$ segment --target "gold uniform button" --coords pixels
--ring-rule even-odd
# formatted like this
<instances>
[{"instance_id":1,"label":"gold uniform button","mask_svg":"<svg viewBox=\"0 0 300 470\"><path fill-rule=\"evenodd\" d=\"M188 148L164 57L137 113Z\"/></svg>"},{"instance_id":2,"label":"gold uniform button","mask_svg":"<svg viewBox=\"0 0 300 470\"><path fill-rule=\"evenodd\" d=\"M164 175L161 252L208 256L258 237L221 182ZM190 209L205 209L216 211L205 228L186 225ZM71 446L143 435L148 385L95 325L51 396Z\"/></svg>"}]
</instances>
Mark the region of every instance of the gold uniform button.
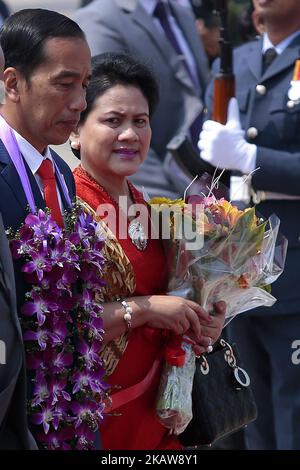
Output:
<instances>
[{"instance_id":1,"label":"gold uniform button","mask_svg":"<svg viewBox=\"0 0 300 470\"><path fill-rule=\"evenodd\" d=\"M258 132L257 128L253 127L250 127L247 131L247 137L250 139L255 139L257 137L258 133Z\"/></svg>"},{"instance_id":2,"label":"gold uniform button","mask_svg":"<svg viewBox=\"0 0 300 470\"><path fill-rule=\"evenodd\" d=\"M256 90L258 94L262 96L266 94L267 90L266 86L262 85L263 84L259 84L256 86Z\"/></svg>"}]
</instances>

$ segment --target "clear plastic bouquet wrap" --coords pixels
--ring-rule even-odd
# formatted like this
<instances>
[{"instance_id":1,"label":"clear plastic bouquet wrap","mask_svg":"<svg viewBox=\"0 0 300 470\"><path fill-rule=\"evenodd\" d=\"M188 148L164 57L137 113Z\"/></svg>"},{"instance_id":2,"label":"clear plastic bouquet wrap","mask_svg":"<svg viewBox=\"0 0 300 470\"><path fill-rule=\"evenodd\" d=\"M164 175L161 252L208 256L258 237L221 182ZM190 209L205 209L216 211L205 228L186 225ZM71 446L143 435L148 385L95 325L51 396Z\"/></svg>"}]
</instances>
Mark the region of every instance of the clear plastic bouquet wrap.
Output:
<instances>
[{"instance_id":1,"label":"clear plastic bouquet wrap","mask_svg":"<svg viewBox=\"0 0 300 470\"><path fill-rule=\"evenodd\" d=\"M192 418L192 403L191 399L193 380L195 369L195 357L191 345L185 342L182 347L184 362L180 365L173 365L166 359L163 369L158 393L158 397L156 409L159 417L163 425L177 434L182 433Z\"/></svg>"},{"instance_id":2,"label":"clear plastic bouquet wrap","mask_svg":"<svg viewBox=\"0 0 300 470\"><path fill-rule=\"evenodd\" d=\"M212 315L214 310L214 303L223 299L227 303L225 325L238 314L260 306L272 306L276 300L270 293L270 284L274 282L283 271L286 255L287 241L279 232L279 219L273 214L268 220L264 220L256 214L254 207L241 210L223 198L216 198L210 188L208 195L193 195L185 200L181 199L174 201L163 198L155 198L150 201L152 208L160 213L164 224L169 226L169 237L165 226L162 231L169 268L169 278L168 293L194 300ZM182 367L166 366L163 373L157 407L158 416L164 425L176 434L181 434L191 419L191 392L193 373L189 364L189 355L186 353L186 363ZM189 380L191 381L190 387L186 387ZM192 354L192 347L188 347Z\"/></svg>"}]
</instances>

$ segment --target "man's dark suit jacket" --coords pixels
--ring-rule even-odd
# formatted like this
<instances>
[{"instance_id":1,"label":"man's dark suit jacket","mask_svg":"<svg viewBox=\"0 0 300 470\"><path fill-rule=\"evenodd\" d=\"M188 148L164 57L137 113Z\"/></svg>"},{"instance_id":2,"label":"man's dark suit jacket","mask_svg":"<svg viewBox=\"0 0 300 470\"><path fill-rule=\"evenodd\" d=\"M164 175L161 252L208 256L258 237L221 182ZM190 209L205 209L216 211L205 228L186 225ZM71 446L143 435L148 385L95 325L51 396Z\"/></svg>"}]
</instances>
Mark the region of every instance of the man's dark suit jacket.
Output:
<instances>
[{"instance_id":1,"label":"man's dark suit jacket","mask_svg":"<svg viewBox=\"0 0 300 470\"><path fill-rule=\"evenodd\" d=\"M15 269L16 287L13 272L13 267L3 226L7 228L12 227L15 231L23 223L28 211L28 203L18 175L12 162L2 142L0 141L0 209L2 215L0 229L0 256L2 267L0 274L0 339L6 343L6 358L7 364L0 365L0 449L23 449L36 448L34 441L28 430L26 415L26 383L25 362L21 331L17 314L18 308L24 301L24 295L29 286L24 283L19 269ZM52 155L58 166L68 187L71 200L75 195L75 185L72 173L69 167L53 150ZM45 209L45 203L31 170L26 166L34 197L38 208ZM62 203L66 209L67 205L61 190Z\"/></svg>"},{"instance_id":2,"label":"man's dark suit jacket","mask_svg":"<svg viewBox=\"0 0 300 470\"><path fill-rule=\"evenodd\" d=\"M37 447L28 429L26 411L26 393L25 362L21 330L17 315L16 300L16 294L13 267L9 248L5 233L1 215L0 216L0 339L5 349L1 348L2 353L0 359L0 449L33 449Z\"/></svg>"}]
</instances>

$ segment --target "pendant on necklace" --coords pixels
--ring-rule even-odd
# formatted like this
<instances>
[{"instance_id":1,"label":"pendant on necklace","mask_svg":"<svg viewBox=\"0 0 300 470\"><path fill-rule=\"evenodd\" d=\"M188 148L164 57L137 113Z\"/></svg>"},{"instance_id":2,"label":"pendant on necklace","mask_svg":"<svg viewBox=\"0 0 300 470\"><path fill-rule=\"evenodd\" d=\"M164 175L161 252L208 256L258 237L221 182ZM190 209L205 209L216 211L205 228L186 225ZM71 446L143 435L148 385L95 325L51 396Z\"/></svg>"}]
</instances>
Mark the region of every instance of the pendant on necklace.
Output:
<instances>
[{"instance_id":1,"label":"pendant on necklace","mask_svg":"<svg viewBox=\"0 0 300 470\"><path fill-rule=\"evenodd\" d=\"M128 234L132 242L136 247L138 250L142 251L146 249L148 241L145 233L144 228L140 222L136 220L132 220L129 225L128 230Z\"/></svg>"}]
</instances>

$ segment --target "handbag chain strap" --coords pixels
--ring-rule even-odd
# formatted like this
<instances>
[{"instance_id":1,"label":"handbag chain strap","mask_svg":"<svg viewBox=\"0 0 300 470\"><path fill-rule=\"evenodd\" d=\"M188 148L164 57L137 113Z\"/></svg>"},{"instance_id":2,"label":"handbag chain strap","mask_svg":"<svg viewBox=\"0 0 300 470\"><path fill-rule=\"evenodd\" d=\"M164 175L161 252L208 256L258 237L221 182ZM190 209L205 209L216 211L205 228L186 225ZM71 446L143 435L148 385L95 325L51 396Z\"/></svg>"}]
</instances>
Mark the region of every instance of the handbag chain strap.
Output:
<instances>
[{"instance_id":1,"label":"handbag chain strap","mask_svg":"<svg viewBox=\"0 0 300 470\"><path fill-rule=\"evenodd\" d=\"M242 368L237 365L237 361L232 346L227 342L223 339L220 339L219 344L225 349L224 354L224 358L227 363L233 370L234 376L239 385L243 387L248 387L250 384L250 378L247 372ZM201 357L202 363L201 361L200 369L203 375L207 375L210 371L210 367L207 358L208 354L203 354ZM236 387L237 390L242 387ZM212 354L214 353L209 353Z\"/></svg>"}]
</instances>

